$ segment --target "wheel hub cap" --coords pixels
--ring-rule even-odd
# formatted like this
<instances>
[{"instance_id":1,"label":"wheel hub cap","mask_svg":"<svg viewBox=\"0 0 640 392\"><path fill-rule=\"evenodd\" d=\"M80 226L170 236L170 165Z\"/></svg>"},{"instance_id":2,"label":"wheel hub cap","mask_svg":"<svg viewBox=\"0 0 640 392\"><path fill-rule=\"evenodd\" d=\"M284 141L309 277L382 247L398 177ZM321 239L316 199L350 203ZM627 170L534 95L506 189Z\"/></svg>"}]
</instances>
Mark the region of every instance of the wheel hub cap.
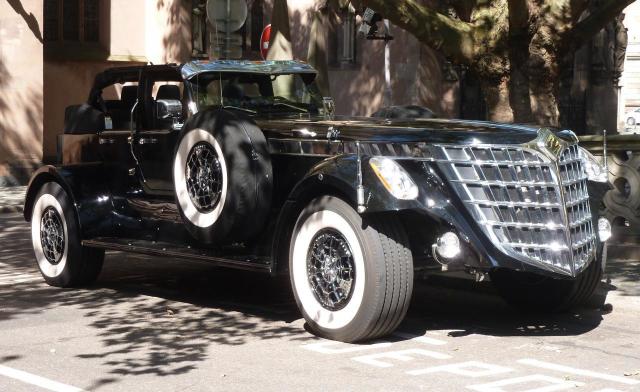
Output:
<instances>
[{"instance_id":1,"label":"wheel hub cap","mask_svg":"<svg viewBox=\"0 0 640 392\"><path fill-rule=\"evenodd\" d=\"M62 219L56 209L52 207L47 207L43 212L40 223L40 239L43 252L48 262L55 265L59 263L63 255L65 246L65 234Z\"/></svg>"},{"instance_id":2,"label":"wheel hub cap","mask_svg":"<svg viewBox=\"0 0 640 392\"><path fill-rule=\"evenodd\" d=\"M353 292L355 276L354 262L352 252L346 239L338 232L328 228L318 233L311 242L308 253L307 264L308 280L317 301L326 309L333 311L339 310L345 307L349 301Z\"/></svg>"},{"instance_id":3,"label":"wheel hub cap","mask_svg":"<svg viewBox=\"0 0 640 392\"><path fill-rule=\"evenodd\" d=\"M191 200L198 210L205 213L214 210L220 199L222 190L222 170L216 152L212 146L207 143L197 143L191 150L188 156L185 170L188 194Z\"/></svg>"}]
</instances>

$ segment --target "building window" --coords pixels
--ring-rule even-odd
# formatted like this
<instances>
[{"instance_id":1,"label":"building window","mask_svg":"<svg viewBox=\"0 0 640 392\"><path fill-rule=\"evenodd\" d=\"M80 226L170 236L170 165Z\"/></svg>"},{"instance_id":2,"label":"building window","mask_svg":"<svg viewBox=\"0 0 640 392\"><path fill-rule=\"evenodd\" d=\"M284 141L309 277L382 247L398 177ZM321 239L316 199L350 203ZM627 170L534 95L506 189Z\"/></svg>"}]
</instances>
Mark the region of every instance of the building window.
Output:
<instances>
[{"instance_id":1,"label":"building window","mask_svg":"<svg viewBox=\"0 0 640 392\"><path fill-rule=\"evenodd\" d=\"M99 42L99 0L84 0L84 37L85 41L92 42Z\"/></svg>"},{"instance_id":2,"label":"building window","mask_svg":"<svg viewBox=\"0 0 640 392\"><path fill-rule=\"evenodd\" d=\"M44 40L47 42L83 42L94 43L99 41L99 0L44 0Z\"/></svg>"}]
</instances>

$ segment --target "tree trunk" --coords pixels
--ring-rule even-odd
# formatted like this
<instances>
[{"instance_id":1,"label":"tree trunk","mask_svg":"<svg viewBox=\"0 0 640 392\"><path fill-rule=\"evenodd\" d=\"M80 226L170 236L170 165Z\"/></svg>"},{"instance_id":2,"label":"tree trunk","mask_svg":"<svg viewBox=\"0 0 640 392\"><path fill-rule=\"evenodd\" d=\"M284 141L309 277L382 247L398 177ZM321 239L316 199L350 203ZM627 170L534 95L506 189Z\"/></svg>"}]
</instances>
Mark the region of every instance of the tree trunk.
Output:
<instances>
[{"instance_id":1,"label":"tree trunk","mask_svg":"<svg viewBox=\"0 0 640 392\"><path fill-rule=\"evenodd\" d=\"M497 81L489 79L484 79L482 82L482 88L486 99L488 120L502 122L510 122L514 121L514 116L510 101L510 92L509 81L506 77Z\"/></svg>"},{"instance_id":2,"label":"tree trunk","mask_svg":"<svg viewBox=\"0 0 640 392\"><path fill-rule=\"evenodd\" d=\"M529 48L529 59L528 63L529 77L529 85L531 104L531 108L535 122L541 125L555 126L559 126L559 110L558 106L559 82L559 60L558 55L549 39L551 35L546 27L538 30L532 39Z\"/></svg>"},{"instance_id":3,"label":"tree trunk","mask_svg":"<svg viewBox=\"0 0 640 392\"><path fill-rule=\"evenodd\" d=\"M272 29L267 60L289 60L293 59L293 50L291 40L289 14L287 0L275 0L274 2L272 16Z\"/></svg>"},{"instance_id":4,"label":"tree trunk","mask_svg":"<svg viewBox=\"0 0 640 392\"><path fill-rule=\"evenodd\" d=\"M272 28L270 40L269 49L267 56L267 60L293 60L293 48L291 40L290 21L287 0L274 0L273 11ZM288 97L294 94L294 80L292 76L282 75L273 82L274 94L276 96Z\"/></svg>"},{"instance_id":5,"label":"tree trunk","mask_svg":"<svg viewBox=\"0 0 640 392\"><path fill-rule=\"evenodd\" d=\"M328 10L325 6L325 8L314 11L311 27L307 60L309 64L313 66L318 72L315 80L318 87L323 96L331 96L328 71L328 47L327 36Z\"/></svg>"}]
</instances>

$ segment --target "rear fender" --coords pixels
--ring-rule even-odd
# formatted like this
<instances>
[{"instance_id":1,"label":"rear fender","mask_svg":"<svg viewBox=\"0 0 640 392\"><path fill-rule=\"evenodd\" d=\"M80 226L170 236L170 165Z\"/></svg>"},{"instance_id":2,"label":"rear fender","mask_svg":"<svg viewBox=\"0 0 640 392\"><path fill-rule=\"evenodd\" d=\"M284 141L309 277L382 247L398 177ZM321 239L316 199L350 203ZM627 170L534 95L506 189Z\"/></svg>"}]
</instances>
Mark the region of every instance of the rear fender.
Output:
<instances>
[{"instance_id":1,"label":"rear fender","mask_svg":"<svg viewBox=\"0 0 640 392\"><path fill-rule=\"evenodd\" d=\"M37 194L43 185L48 182L56 182L62 187L70 198L74 207L76 216L83 238L106 234L111 231L111 218L113 210L111 199L111 194L108 188L108 174L101 163L92 163L57 167L49 165L43 166L33 174L27 189L24 207L24 216L26 221L30 221Z\"/></svg>"}]
</instances>

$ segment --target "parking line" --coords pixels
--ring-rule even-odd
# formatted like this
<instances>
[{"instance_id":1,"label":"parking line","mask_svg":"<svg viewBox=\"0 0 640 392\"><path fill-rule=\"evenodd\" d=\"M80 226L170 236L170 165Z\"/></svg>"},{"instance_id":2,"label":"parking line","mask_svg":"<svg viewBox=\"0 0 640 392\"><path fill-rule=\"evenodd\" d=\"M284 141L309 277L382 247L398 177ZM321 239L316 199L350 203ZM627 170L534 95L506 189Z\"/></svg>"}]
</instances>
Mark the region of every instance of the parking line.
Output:
<instances>
[{"instance_id":1,"label":"parking line","mask_svg":"<svg viewBox=\"0 0 640 392\"><path fill-rule=\"evenodd\" d=\"M55 392L84 392L82 389L64 384L39 376L23 371L0 365L0 375L1 375L33 385Z\"/></svg>"},{"instance_id":2,"label":"parking line","mask_svg":"<svg viewBox=\"0 0 640 392\"><path fill-rule=\"evenodd\" d=\"M630 385L640 384L640 380L610 375L587 370L574 368L572 367L546 362L533 359L522 359L517 361L519 363L540 368L578 375L582 376L610 381Z\"/></svg>"}]
</instances>

